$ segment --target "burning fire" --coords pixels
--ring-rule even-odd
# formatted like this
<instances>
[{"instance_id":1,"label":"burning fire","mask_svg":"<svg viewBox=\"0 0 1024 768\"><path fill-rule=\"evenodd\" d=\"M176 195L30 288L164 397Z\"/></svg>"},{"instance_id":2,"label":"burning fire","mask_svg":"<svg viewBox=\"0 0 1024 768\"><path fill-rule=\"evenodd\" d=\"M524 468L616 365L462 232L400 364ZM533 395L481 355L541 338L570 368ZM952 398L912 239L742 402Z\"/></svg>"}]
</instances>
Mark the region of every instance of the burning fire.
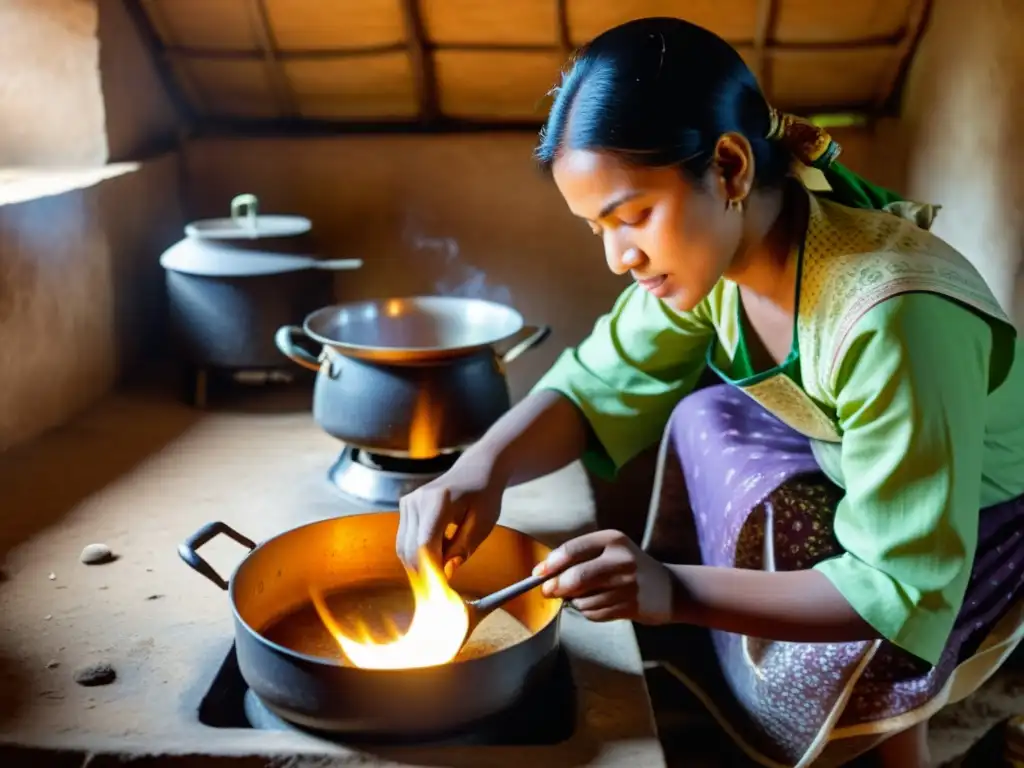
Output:
<instances>
[{"instance_id":1,"label":"burning fire","mask_svg":"<svg viewBox=\"0 0 1024 768\"><path fill-rule=\"evenodd\" d=\"M338 623L318 590L310 589L312 601L322 621L353 665L363 668L386 669L405 669L438 665L451 661L458 654L469 625L469 616L465 602L449 585L443 573L430 557L421 553L419 571L407 570L415 601L415 607L410 626L402 636L392 622L389 627L390 638L381 642L374 639L367 624L360 619L357 624L357 636L348 635Z\"/></svg>"},{"instance_id":2,"label":"burning fire","mask_svg":"<svg viewBox=\"0 0 1024 768\"><path fill-rule=\"evenodd\" d=\"M458 653L470 624L466 603L449 585L445 574L426 551L420 553L418 571L406 569L414 598L414 613L407 631L402 635L392 621L387 624L389 637L381 642L374 638L365 620L357 620L355 636L346 633L332 614L320 592L312 587L310 591L313 604L324 624L351 663L360 668L391 669L405 669L438 665L451 661ZM430 396L426 389L420 389L414 406L409 433L409 457L414 458L431 458L437 455L439 432ZM448 537L454 532L445 532Z\"/></svg>"},{"instance_id":3,"label":"burning fire","mask_svg":"<svg viewBox=\"0 0 1024 768\"><path fill-rule=\"evenodd\" d=\"M436 426L437 421L433 416L433 411L429 392L424 388L418 392L411 419L409 435L409 457L415 459L421 459L432 458L437 455L438 431Z\"/></svg>"}]
</instances>

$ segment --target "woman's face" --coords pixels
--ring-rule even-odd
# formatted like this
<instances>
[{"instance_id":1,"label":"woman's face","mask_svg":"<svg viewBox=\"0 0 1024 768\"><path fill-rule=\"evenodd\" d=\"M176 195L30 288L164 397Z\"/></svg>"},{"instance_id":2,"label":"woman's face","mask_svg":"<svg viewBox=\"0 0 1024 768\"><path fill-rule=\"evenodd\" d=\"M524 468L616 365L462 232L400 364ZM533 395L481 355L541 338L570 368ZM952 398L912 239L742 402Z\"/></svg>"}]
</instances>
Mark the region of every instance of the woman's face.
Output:
<instances>
[{"instance_id":1,"label":"woman's face","mask_svg":"<svg viewBox=\"0 0 1024 768\"><path fill-rule=\"evenodd\" d=\"M729 266L741 243L743 215L729 210L725 183L721 183L721 173L711 169L700 188L688 182L677 168L652 169L627 166L612 155L588 150L567 150L553 163L554 180L572 212L587 221L603 243L607 265L616 274L630 273L640 286L679 311L690 311L705 298Z\"/></svg>"}]
</instances>

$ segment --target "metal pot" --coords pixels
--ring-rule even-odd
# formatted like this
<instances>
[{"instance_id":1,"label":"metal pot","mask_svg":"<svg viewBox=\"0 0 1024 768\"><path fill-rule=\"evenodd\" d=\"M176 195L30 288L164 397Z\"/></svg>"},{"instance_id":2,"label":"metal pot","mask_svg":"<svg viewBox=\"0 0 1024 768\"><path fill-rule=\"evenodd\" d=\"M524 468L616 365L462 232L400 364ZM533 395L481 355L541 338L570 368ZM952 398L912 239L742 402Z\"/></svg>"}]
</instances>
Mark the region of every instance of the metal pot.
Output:
<instances>
[{"instance_id":1,"label":"metal pot","mask_svg":"<svg viewBox=\"0 0 1024 768\"><path fill-rule=\"evenodd\" d=\"M240 195L232 201L230 218L195 221L185 227L186 237L162 253L161 264L165 268L173 343L181 360L194 368L233 370L280 368L281 360L273 341L273 332L282 324L331 302L333 295L333 271L361 267L359 259L322 261L309 256L311 222L304 217L258 215L258 200L252 195Z\"/></svg>"},{"instance_id":2,"label":"metal pot","mask_svg":"<svg viewBox=\"0 0 1024 768\"><path fill-rule=\"evenodd\" d=\"M512 405L504 366L549 337L550 327L526 327L516 310L492 302L451 297L416 297L354 303L321 309L309 315L302 326L283 326L275 336L279 350L298 364L318 372L314 392L313 417L324 430L342 442L378 454L422 459L463 450L481 437ZM296 343L303 337L323 345L317 356ZM494 346L512 342L513 346L499 354Z\"/></svg>"},{"instance_id":3,"label":"metal pot","mask_svg":"<svg viewBox=\"0 0 1024 768\"><path fill-rule=\"evenodd\" d=\"M529 638L482 656L433 667L399 670L359 669L325 657L307 655L268 640L262 632L292 610L309 603L309 585L330 590L382 583L407 584L407 577L395 553L398 513L371 513L312 522L274 537L258 545L220 521L209 523L180 545L179 554L188 565L227 591L233 615L237 656L241 674L252 691L279 717L307 728L340 733L422 735L454 731L509 708L528 688L550 676L558 648L562 601L544 598L538 589L525 593L503 607L529 630ZM498 525L468 562L459 569L450 583L462 595L483 596L528 576L551 550L527 535ZM196 550L221 533L251 550L225 582Z\"/></svg>"}]
</instances>

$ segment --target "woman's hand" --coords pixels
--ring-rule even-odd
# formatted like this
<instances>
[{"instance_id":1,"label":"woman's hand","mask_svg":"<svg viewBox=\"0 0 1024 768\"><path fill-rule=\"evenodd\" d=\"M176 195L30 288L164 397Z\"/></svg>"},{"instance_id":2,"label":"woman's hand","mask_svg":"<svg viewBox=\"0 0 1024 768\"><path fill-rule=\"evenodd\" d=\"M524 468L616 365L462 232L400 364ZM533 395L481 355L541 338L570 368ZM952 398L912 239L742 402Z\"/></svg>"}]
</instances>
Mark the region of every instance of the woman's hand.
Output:
<instances>
[{"instance_id":1,"label":"woman's hand","mask_svg":"<svg viewBox=\"0 0 1024 768\"><path fill-rule=\"evenodd\" d=\"M499 516L505 484L499 480L486 464L476 463L462 465L458 463L445 474L400 499L400 520L396 543L396 549L400 559L410 568L418 568L422 549L438 563L443 563L446 574L450 577L454 569L473 553L492 530Z\"/></svg>"},{"instance_id":2,"label":"woman's hand","mask_svg":"<svg viewBox=\"0 0 1024 768\"><path fill-rule=\"evenodd\" d=\"M622 531L602 530L572 539L556 549L534 571L535 576L563 571L543 584L542 590L546 596L569 599L574 607L587 618L594 621L626 619L645 624L663 624L672 620L674 578L666 567L643 552Z\"/></svg>"}]
</instances>

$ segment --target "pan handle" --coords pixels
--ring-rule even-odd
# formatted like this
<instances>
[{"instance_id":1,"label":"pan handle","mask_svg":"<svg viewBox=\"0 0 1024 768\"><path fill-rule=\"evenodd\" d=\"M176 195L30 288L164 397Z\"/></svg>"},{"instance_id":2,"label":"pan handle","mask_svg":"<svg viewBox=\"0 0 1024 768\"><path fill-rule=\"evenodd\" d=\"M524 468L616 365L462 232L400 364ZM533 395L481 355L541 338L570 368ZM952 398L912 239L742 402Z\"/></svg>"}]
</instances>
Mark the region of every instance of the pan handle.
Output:
<instances>
[{"instance_id":1,"label":"pan handle","mask_svg":"<svg viewBox=\"0 0 1024 768\"><path fill-rule=\"evenodd\" d=\"M289 325L280 327L275 334L275 343L280 352L301 366L318 373L320 369L320 361L309 352L299 346L296 342L296 337L306 337L305 331L301 327Z\"/></svg>"},{"instance_id":2,"label":"pan handle","mask_svg":"<svg viewBox=\"0 0 1024 768\"><path fill-rule=\"evenodd\" d=\"M363 259L350 259L314 260L311 266L315 269L331 271L349 270L360 269L363 265Z\"/></svg>"},{"instance_id":3,"label":"pan handle","mask_svg":"<svg viewBox=\"0 0 1024 768\"><path fill-rule=\"evenodd\" d=\"M522 330L529 333L527 337L512 347L500 356L503 364L507 365L516 359L524 353L541 344L547 339L551 332L551 327L546 325L535 327L528 326Z\"/></svg>"},{"instance_id":4,"label":"pan handle","mask_svg":"<svg viewBox=\"0 0 1024 768\"><path fill-rule=\"evenodd\" d=\"M186 564L224 590L228 590L228 582L216 572L212 566L198 553L198 549L222 533L252 551L257 545L252 541L221 521L214 521L206 524L178 546L178 554Z\"/></svg>"}]
</instances>

